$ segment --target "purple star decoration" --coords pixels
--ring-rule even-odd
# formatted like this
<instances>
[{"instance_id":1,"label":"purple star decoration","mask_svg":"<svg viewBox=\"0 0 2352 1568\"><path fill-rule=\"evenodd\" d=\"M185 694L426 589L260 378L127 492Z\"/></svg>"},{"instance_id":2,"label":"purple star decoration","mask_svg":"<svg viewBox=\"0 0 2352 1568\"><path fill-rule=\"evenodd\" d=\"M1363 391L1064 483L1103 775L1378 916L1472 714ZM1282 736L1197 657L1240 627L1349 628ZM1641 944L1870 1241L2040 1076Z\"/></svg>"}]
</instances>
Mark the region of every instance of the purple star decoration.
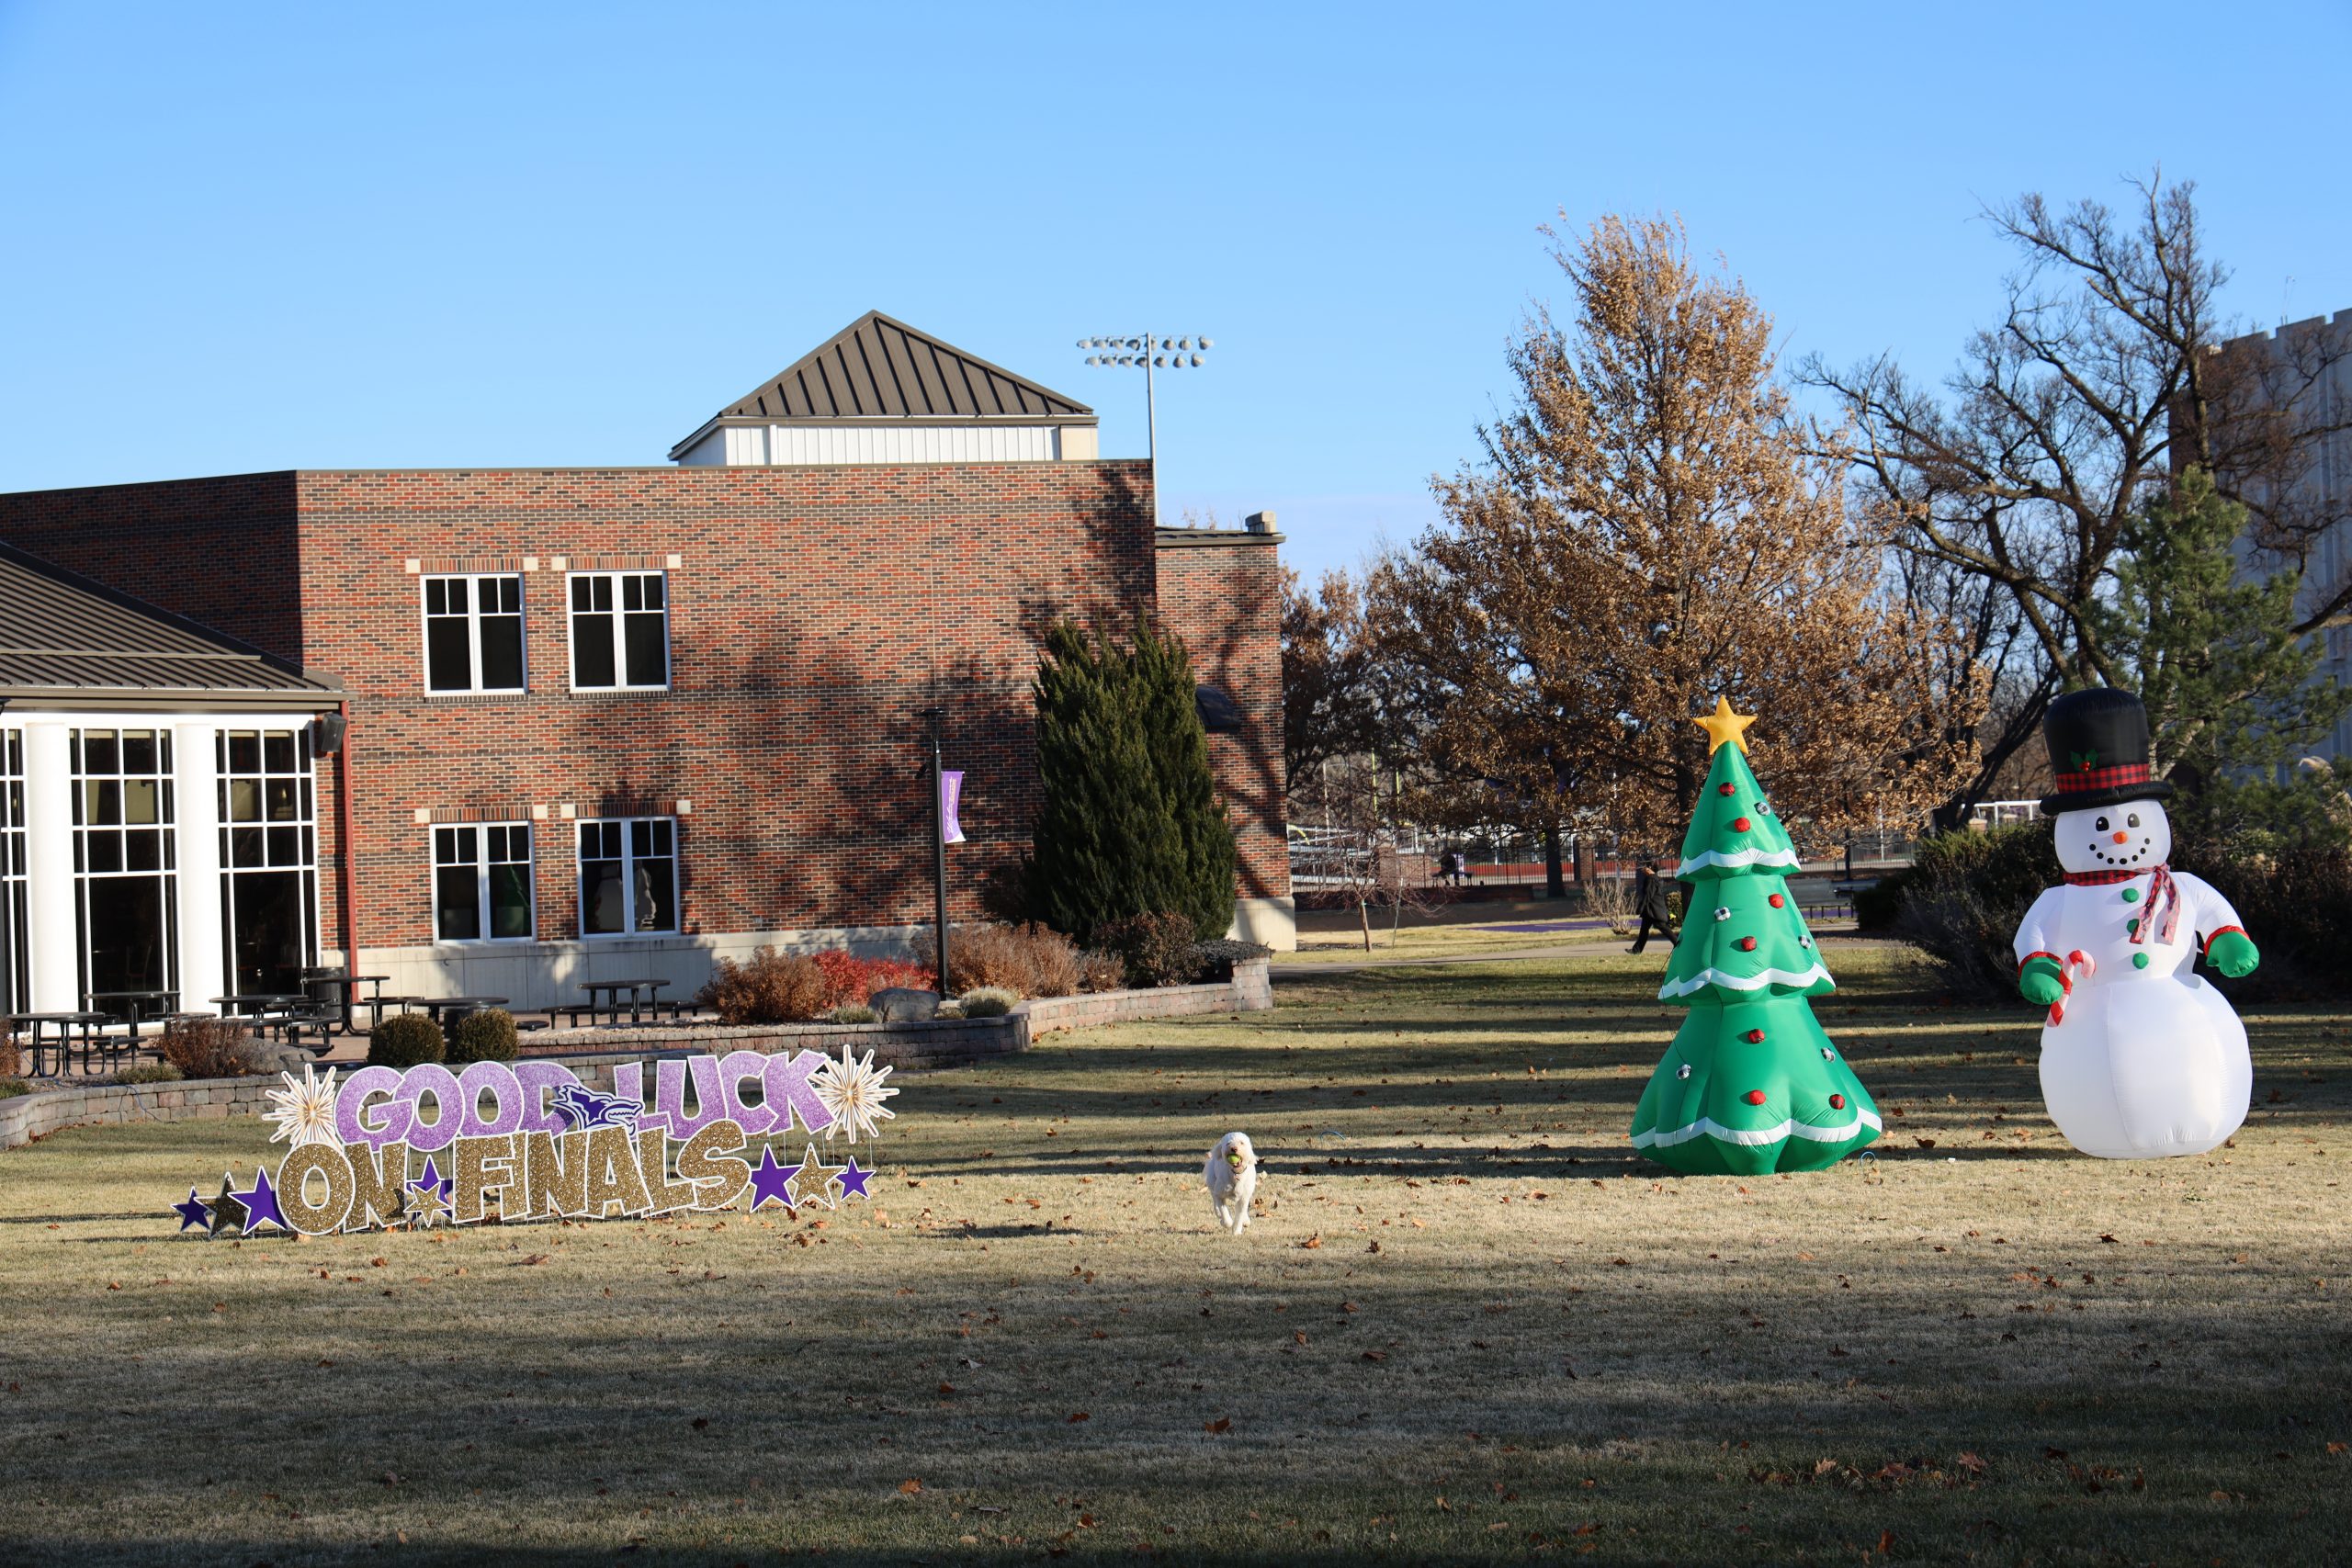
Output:
<instances>
[{"instance_id":1,"label":"purple star decoration","mask_svg":"<svg viewBox=\"0 0 2352 1568\"><path fill-rule=\"evenodd\" d=\"M257 1167L254 1185L252 1190L235 1193L236 1200L247 1209L248 1216L244 1228L248 1235L262 1223L273 1224L282 1230L290 1231L280 1210L277 1196L267 1169Z\"/></svg>"},{"instance_id":2,"label":"purple star decoration","mask_svg":"<svg viewBox=\"0 0 2352 1568\"><path fill-rule=\"evenodd\" d=\"M853 1194L872 1200L865 1184L876 1172L860 1168L853 1154L837 1177L846 1197Z\"/></svg>"},{"instance_id":3,"label":"purple star decoration","mask_svg":"<svg viewBox=\"0 0 2352 1568\"><path fill-rule=\"evenodd\" d=\"M761 1162L752 1171L751 1185L752 1198L751 1210L755 1212L772 1198L790 1208L789 1182L796 1168L779 1166L772 1146L763 1145Z\"/></svg>"},{"instance_id":4,"label":"purple star decoration","mask_svg":"<svg viewBox=\"0 0 2352 1568\"><path fill-rule=\"evenodd\" d=\"M429 1156L422 1178L408 1184L409 1190L421 1194L433 1194L439 1201L441 1206L446 1208L454 1188L454 1179L438 1174L435 1159Z\"/></svg>"},{"instance_id":5,"label":"purple star decoration","mask_svg":"<svg viewBox=\"0 0 2352 1568\"><path fill-rule=\"evenodd\" d=\"M184 1219L180 1230L184 1233L187 1228L207 1226L209 1219L209 1210L195 1187L191 1186L187 1201L169 1206Z\"/></svg>"}]
</instances>

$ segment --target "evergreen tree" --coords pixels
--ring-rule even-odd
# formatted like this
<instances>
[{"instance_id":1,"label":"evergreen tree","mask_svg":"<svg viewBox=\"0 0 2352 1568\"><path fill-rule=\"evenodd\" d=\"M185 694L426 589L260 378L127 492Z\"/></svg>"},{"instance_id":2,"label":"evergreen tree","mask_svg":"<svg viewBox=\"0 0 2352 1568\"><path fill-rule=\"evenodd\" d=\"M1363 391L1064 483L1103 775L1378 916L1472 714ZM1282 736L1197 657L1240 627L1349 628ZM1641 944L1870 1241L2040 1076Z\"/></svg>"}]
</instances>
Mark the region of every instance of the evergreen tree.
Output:
<instances>
[{"instance_id":1,"label":"evergreen tree","mask_svg":"<svg viewBox=\"0 0 2352 1568\"><path fill-rule=\"evenodd\" d=\"M2127 520L2114 604L2105 613L2105 636L2138 682L2153 732L2154 772L2177 784L2185 798L2173 814L2194 837L2201 819L2270 815L2263 805L2276 795L2281 813L2295 815L2297 791L2271 788L2265 779L2317 748L2352 704L2352 690L2315 677L2323 656L2316 637L2297 634L2299 575L2243 576L2235 547L2246 528L2246 509L2219 494L2206 472L2191 467L2165 497Z\"/></svg>"},{"instance_id":2,"label":"evergreen tree","mask_svg":"<svg viewBox=\"0 0 2352 1568\"><path fill-rule=\"evenodd\" d=\"M1231 926L1235 907L1235 845L1224 804L1219 797L1196 701L1197 685L1183 642L1157 631L1139 616L1135 632L1133 663L1145 744L1151 753L1165 808L1174 827L1180 849L1180 869L1160 908L1186 915L1201 940L1221 939Z\"/></svg>"},{"instance_id":3,"label":"evergreen tree","mask_svg":"<svg viewBox=\"0 0 2352 1568\"><path fill-rule=\"evenodd\" d=\"M1872 1142L1882 1129L1875 1104L1815 1020L1807 998L1835 989L1782 874L1799 866L1794 848L1745 761L1744 718L1719 699L1716 715L1704 719L1713 752L1709 773L1685 839L1678 877L1693 890L1682 931L1658 996L1691 1010L1641 1097L1633 1122L1633 1144L1648 1157L1684 1173L1751 1175L1823 1168Z\"/></svg>"},{"instance_id":4,"label":"evergreen tree","mask_svg":"<svg viewBox=\"0 0 2352 1568\"><path fill-rule=\"evenodd\" d=\"M1091 637L1072 621L1050 631L1034 688L1037 710L1037 761L1044 799L1034 827L1027 889L1032 913L1051 926L1086 941L1102 924L1165 908L1166 889L1179 880L1182 846L1164 804L1153 757L1145 743L1129 657L1102 635Z\"/></svg>"},{"instance_id":5,"label":"evergreen tree","mask_svg":"<svg viewBox=\"0 0 2352 1568\"><path fill-rule=\"evenodd\" d=\"M1027 892L1034 916L1084 941L1113 921L1170 910L1187 916L1202 937L1221 937L1231 923L1234 901L1234 841L1209 764L1188 657L1182 644L1138 619L1129 648L1067 621L1049 634L1034 690L1038 714L1037 755L1044 801L1034 829Z\"/></svg>"}]
</instances>

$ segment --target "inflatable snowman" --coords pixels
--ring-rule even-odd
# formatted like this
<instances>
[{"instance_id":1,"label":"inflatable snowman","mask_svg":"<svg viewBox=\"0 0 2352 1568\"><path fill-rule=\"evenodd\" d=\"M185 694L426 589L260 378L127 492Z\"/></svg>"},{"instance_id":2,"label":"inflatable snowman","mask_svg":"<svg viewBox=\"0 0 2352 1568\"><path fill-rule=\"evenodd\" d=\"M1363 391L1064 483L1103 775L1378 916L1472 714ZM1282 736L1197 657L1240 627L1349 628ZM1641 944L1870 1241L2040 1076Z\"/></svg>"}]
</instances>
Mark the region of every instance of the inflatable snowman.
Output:
<instances>
[{"instance_id":1,"label":"inflatable snowman","mask_svg":"<svg viewBox=\"0 0 2352 1568\"><path fill-rule=\"evenodd\" d=\"M2020 993L2050 1011L2041 1037L2040 1077L2049 1114L2070 1143L2085 1153L2111 1159L2196 1155L2218 1146L2242 1125L2250 1105L2252 1073L2245 1030L2223 997L2189 969L2200 953L2210 967L2234 979L2254 970L2259 955L2227 902L2205 881L2167 869L2172 837L2162 803L2174 787L2151 777L2146 710L2132 694L2102 688L2066 694L2052 703L2043 728L2058 787L2041 805L2055 824L2055 845L2065 885L2044 891L2028 913L2015 938Z\"/></svg>"}]
</instances>

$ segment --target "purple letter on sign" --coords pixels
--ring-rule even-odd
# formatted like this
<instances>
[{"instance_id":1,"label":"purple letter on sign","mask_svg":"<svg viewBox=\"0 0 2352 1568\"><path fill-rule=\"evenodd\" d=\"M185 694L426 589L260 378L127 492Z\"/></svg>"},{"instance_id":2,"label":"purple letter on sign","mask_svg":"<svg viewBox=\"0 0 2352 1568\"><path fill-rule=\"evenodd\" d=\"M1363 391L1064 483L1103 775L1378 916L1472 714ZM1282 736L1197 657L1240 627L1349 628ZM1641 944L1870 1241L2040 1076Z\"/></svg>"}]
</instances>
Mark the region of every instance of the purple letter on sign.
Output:
<instances>
[{"instance_id":1,"label":"purple letter on sign","mask_svg":"<svg viewBox=\"0 0 2352 1568\"><path fill-rule=\"evenodd\" d=\"M809 1078L827 1058L814 1050L803 1049L794 1053L777 1053L770 1055L763 1079L764 1102L775 1116L775 1131L788 1134L791 1117L796 1113L806 1130L815 1134L831 1125L835 1119L810 1085Z\"/></svg>"},{"instance_id":2,"label":"purple letter on sign","mask_svg":"<svg viewBox=\"0 0 2352 1568\"><path fill-rule=\"evenodd\" d=\"M958 818L960 796L966 773L959 770L941 770L941 802L942 842L951 844L966 841Z\"/></svg>"}]
</instances>

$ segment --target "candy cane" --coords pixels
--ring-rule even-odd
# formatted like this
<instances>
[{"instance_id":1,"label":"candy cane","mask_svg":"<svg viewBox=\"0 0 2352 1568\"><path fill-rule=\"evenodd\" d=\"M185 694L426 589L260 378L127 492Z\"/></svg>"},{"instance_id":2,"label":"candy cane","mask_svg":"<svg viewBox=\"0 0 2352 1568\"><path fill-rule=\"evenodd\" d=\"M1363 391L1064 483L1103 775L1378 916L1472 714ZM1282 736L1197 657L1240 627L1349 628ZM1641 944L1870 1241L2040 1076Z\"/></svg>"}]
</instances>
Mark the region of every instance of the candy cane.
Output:
<instances>
[{"instance_id":1,"label":"candy cane","mask_svg":"<svg viewBox=\"0 0 2352 1568\"><path fill-rule=\"evenodd\" d=\"M2062 997L2051 1004L2048 1016L2048 1025L2054 1027L2063 1021L2065 1005L2076 979L2088 979L2096 971L2096 961L2081 949L2068 953L2062 974Z\"/></svg>"}]
</instances>

